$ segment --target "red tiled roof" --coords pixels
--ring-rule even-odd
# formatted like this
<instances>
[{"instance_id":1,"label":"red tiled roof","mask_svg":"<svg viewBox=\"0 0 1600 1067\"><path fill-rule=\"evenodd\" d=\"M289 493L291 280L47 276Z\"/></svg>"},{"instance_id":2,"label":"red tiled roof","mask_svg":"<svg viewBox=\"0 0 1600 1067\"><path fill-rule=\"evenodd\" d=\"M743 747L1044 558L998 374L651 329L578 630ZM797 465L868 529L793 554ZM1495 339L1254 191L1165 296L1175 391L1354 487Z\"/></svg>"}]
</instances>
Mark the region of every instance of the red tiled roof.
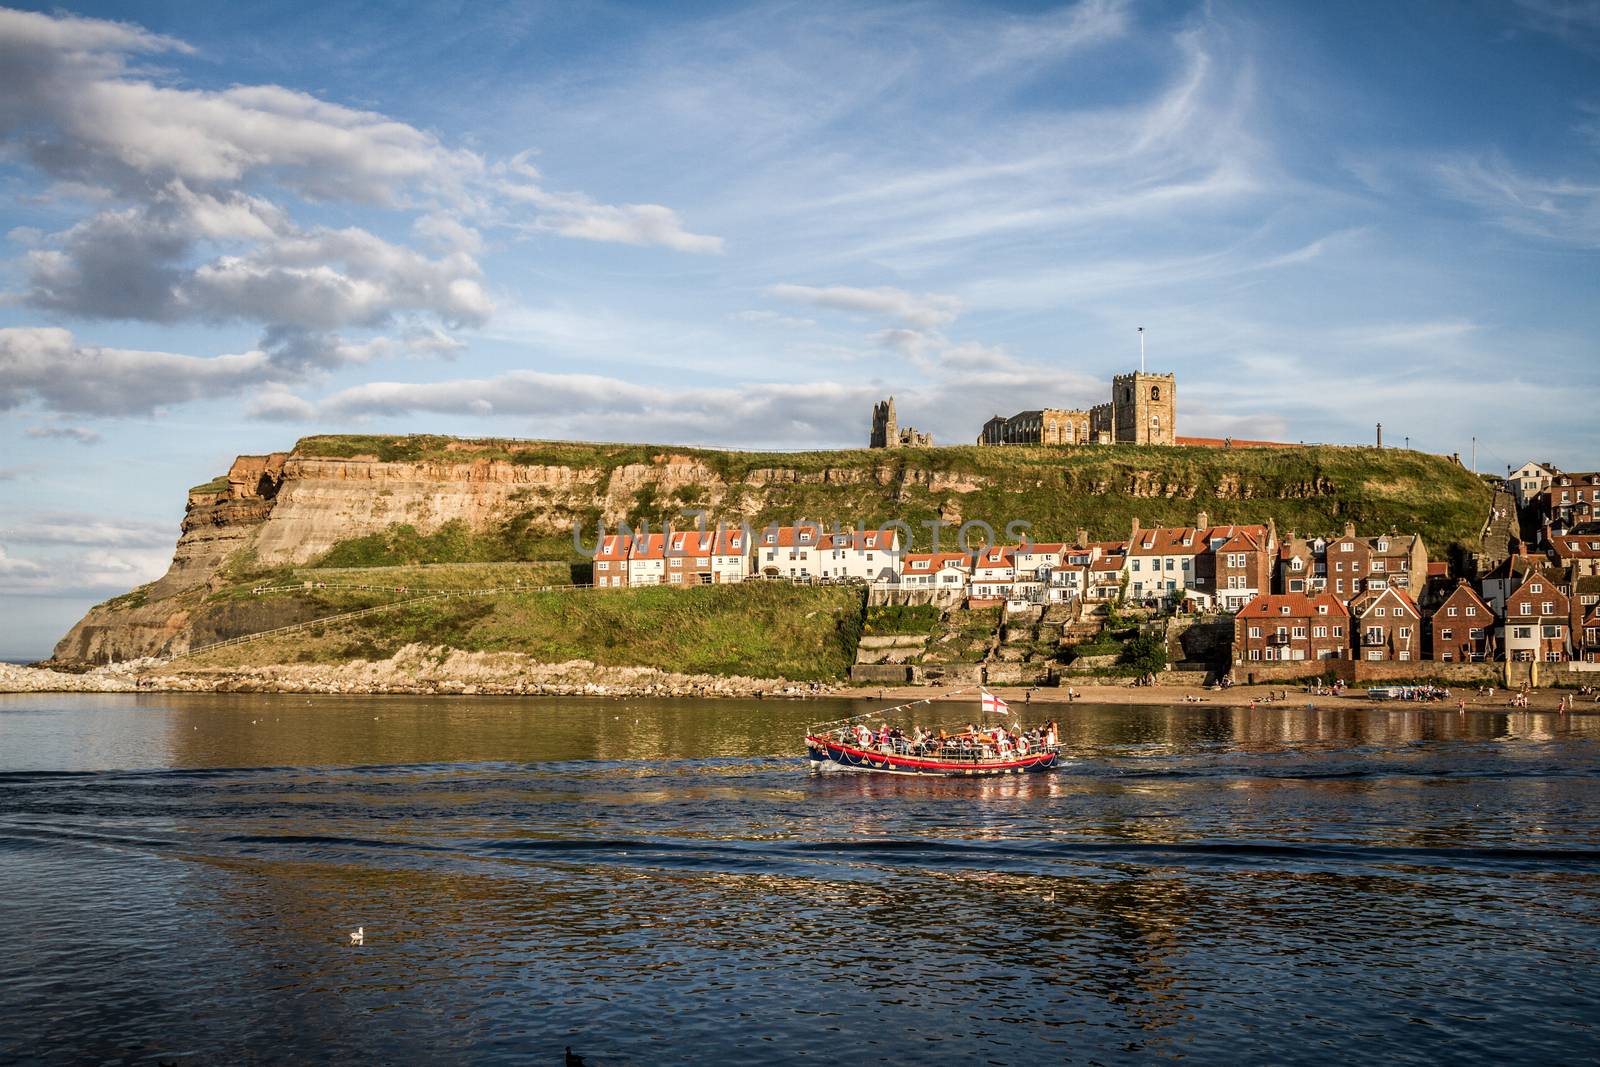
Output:
<instances>
[{"instance_id":1,"label":"red tiled roof","mask_svg":"<svg viewBox=\"0 0 1600 1067\"><path fill-rule=\"evenodd\" d=\"M1313 595L1301 593L1259 594L1237 613L1241 617L1274 617L1302 617L1307 618L1327 615L1348 616L1348 612L1343 602L1333 594L1323 593ZM1287 616L1280 610L1287 605L1290 610Z\"/></svg>"}]
</instances>

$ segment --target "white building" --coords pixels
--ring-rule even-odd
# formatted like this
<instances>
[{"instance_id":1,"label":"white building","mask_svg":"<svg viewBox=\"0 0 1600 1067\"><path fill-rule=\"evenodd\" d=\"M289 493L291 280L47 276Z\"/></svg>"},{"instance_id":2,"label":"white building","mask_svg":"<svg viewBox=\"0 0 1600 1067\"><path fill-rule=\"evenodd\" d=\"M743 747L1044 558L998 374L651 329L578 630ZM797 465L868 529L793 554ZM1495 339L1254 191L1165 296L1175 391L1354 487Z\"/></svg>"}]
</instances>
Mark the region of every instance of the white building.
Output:
<instances>
[{"instance_id":1,"label":"white building","mask_svg":"<svg viewBox=\"0 0 1600 1067\"><path fill-rule=\"evenodd\" d=\"M1545 490L1551 486L1552 480L1561 471L1553 465L1529 461L1508 474L1506 481L1507 486L1515 493L1519 508L1526 508Z\"/></svg>"},{"instance_id":2,"label":"white building","mask_svg":"<svg viewBox=\"0 0 1600 1067\"><path fill-rule=\"evenodd\" d=\"M898 532L892 529L824 534L817 547L818 576L825 579L853 579L871 582L893 582L899 573L902 555Z\"/></svg>"},{"instance_id":3,"label":"white building","mask_svg":"<svg viewBox=\"0 0 1600 1067\"><path fill-rule=\"evenodd\" d=\"M661 585L667 582L666 535L661 533L633 536L631 549L627 563L627 585L631 587Z\"/></svg>"},{"instance_id":4,"label":"white building","mask_svg":"<svg viewBox=\"0 0 1600 1067\"><path fill-rule=\"evenodd\" d=\"M899 580L900 588L910 590L932 589L963 592L967 589L971 559L964 553L907 553L902 558Z\"/></svg>"},{"instance_id":5,"label":"white building","mask_svg":"<svg viewBox=\"0 0 1600 1067\"><path fill-rule=\"evenodd\" d=\"M819 524L803 523L795 526L765 528L754 534L755 573L764 577L777 577L808 581L821 575L819 547L825 534Z\"/></svg>"},{"instance_id":6,"label":"white building","mask_svg":"<svg viewBox=\"0 0 1600 1067\"><path fill-rule=\"evenodd\" d=\"M1015 548L1008 546L992 546L981 551L975 559L969 586L969 598L980 600L1002 599L1007 600L1012 599L1012 589L1016 575L1014 556Z\"/></svg>"}]
</instances>

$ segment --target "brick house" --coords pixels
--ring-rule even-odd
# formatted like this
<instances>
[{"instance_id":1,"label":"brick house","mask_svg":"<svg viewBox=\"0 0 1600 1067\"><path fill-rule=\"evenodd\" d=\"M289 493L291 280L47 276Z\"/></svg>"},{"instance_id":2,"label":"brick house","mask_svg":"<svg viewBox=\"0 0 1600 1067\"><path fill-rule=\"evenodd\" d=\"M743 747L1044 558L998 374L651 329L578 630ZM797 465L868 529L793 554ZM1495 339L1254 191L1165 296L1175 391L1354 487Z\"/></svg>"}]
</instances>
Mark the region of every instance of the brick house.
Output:
<instances>
[{"instance_id":1,"label":"brick house","mask_svg":"<svg viewBox=\"0 0 1600 1067\"><path fill-rule=\"evenodd\" d=\"M1396 662L1413 662L1422 660L1423 638L1421 611L1408 593L1394 585L1368 591L1350 605L1354 647L1358 650L1358 658L1365 661Z\"/></svg>"},{"instance_id":2,"label":"brick house","mask_svg":"<svg viewBox=\"0 0 1600 1067\"><path fill-rule=\"evenodd\" d=\"M1508 660L1558 662L1569 660L1572 656L1571 633L1573 625L1571 600L1545 572L1532 574L1507 598L1502 629L1501 645Z\"/></svg>"},{"instance_id":3,"label":"brick house","mask_svg":"<svg viewBox=\"0 0 1600 1067\"><path fill-rule=\"evenodd\" d=\"M1320 538L1310 539L1301 537L1291 532L1280 542L1272 584L1273 593L1316 593L1325 591L1327 575L1326 541Z\"/></svg>"},{"instance_id":4,"label":"brick house","mask_svg":"<svg viewBox=\"0 0 1600 1067\"><path fill-rule=\"evenodd\" d=\"M1574 575L1580 577L1600 575L1600 534L1566 534L1552 536L1550 540L1551 548L1559 564L1570 569Z\"/></svg>"},{"instance_id":5,"label":"brick house","mask_svg":"<svg viewBox=\"0 0 1600 1067\"><path fill-rule=\"evenodd\" d=\"M1343 602L1331 594L1259 594L1235 615L1232 657L1236 665L1259 662L1348 659L1350 616Z\"/></svg>"},{"instance_id":6,"label":"brick house","mask_svg":"<svg viewBox=\"0 0 1600 1067\"><path fill-rule=\"evenodd\" d=\"M1431 659L1440 662L1477 662L1494 658L1494 641L1497 619L1487 603L1463 579L1443 600L1430 618Z\"/></svg>"},{"instance_id":7,"label":"brick house","mask_svg":"<svg viewBox=\"0 0 1600 1067\"><path fill-rule=\"evenodd\" d=\"M1370 575L1371 549L1365 538L1356 536L1354 524L1347 524L1342 535L1329 541L1325 551L1327 591L1348 603L1366 589L1366 581Z\"/></svg>"},{"instance_id":8,"label":"brick house","mask_svg":"<svg viewBox=\"0 0 1600 1067\"><path fill-rule=\"evenodd\" d=\"M664 583L681 586L734 583L744 580L747 565L746 534L742 529L719 528L715 530L668 531L665 536L665 564Z\"/></svg>"},{"instance_id":9,"label":"brick house","mask_svg":"<svg viewBox=\"0 0 1600 1067\"><path fill-rule=\"evenodd\" d=\"M1579 643L1576 656L1587 662L1600 662L1600 604L1589 610L1581 619Z\"/></svg>"},{"instance_id":10,"label":"brick house","mask_svg":"<svg viewBox=\"0 0 1600 1067\"><path fill-rule=\"evenodd\" d=\"M627 586L628 560L632 549L633 537L629 535L607 535L602 538L593 559L593 584L599 588L618 588Z\"/></svg>"},{"instance_id":11,"label":"brick house","mask_svg":"<svg viewBox=\"0 0 1600 1067\"><path fill-rule=\"evenodd\" d=\"M1270 524L1264 527L1259 525L1210 527L1205 533L1206 551L1197 561L1196 588L1212 596L1217 607L1225 611L1238 611L1260 594L1270 592L1274 557L1277 552L1275 529Z\"/></svg>"},{"instance_id":12,"label":"brick house","mask_svg":"<svg viewBox=\"0 0 1600 1067\"><path fill-rule=\"evenodd\" d=\"M1578 474L1559 474L1553 477L1541 496L1542 509L1545 517L1551 523L1569 528L1575 524L1593 521L1600 512L1600 473L1582 473Z\"/></svg>"}]
</instances>

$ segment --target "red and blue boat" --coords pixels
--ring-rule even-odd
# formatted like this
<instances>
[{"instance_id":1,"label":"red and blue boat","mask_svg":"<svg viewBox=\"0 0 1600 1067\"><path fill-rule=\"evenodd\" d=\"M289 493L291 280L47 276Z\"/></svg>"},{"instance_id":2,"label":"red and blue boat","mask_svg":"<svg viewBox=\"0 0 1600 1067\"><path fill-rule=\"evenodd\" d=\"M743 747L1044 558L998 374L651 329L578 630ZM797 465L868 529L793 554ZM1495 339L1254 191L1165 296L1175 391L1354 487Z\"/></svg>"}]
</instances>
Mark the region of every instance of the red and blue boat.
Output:
<instances>
[{"instance_id":1,"label":"red and blue boat","mask_svg":"<svg viewBox=\"0 0 1600 1067\"><path fill-rule=\"evenodd\" d=\"M910 734L888 727L886 716L919 704L933 703L931 698L810 727L806 736L807 753L813 769L838 769L878 773L948 777L984 777L1047 772L1061 765L1061 747L1053 721L1033 730L967 725L955 729L917 730ZM982 689L982 716L1009 714L1005 701ZM867 721L881 719L875 731Z\"/></svg>"}]
</instances>

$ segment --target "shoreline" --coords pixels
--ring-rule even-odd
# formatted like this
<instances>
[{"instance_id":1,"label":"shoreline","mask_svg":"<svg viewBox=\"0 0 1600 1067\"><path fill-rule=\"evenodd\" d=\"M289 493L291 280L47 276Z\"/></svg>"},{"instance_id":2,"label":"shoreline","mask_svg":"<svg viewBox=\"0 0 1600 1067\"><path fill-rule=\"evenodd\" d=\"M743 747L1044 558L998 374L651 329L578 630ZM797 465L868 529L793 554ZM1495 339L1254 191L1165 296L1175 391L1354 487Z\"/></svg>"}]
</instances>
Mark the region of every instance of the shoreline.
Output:
<instances>
[{"instance_id":1,"label":"shoreline","mask_svg":"<svg viewBox=\"0 0 1600 1067\"><path fill-rule=\"evenodd\" d=\"M755 678L673 674L649 668L603 667L587 661L547 664L438 660L433 650L418 649L408 663L355 661L332 667L283 666L170 670L158 664L117 664L77 673L0 663L0 694L45 693L231 693L450 696L548 696L626 698L840 699L885 706L975 692L975 686L952 689L923 686L862 687ZM1292 710L1353 708L1491 712L1558 711L1561 700L1571 697L1570 714L1600 714L1600 698L1562 687L1529 690L1527 708L1510 705L1511 692L1499 687L1487 698L1475 687L1452 688L1450 698L1434 702L1374 701L1355 688L1340 695L1313 695L1295 687L1237 685L1221 691L1195 686L1141 686L1100 684L1057 688L987 687L1024 717L1034 705L1058 710L1079 703L1100 705L1253 707Z\"/></svg>"}]
</instances>

